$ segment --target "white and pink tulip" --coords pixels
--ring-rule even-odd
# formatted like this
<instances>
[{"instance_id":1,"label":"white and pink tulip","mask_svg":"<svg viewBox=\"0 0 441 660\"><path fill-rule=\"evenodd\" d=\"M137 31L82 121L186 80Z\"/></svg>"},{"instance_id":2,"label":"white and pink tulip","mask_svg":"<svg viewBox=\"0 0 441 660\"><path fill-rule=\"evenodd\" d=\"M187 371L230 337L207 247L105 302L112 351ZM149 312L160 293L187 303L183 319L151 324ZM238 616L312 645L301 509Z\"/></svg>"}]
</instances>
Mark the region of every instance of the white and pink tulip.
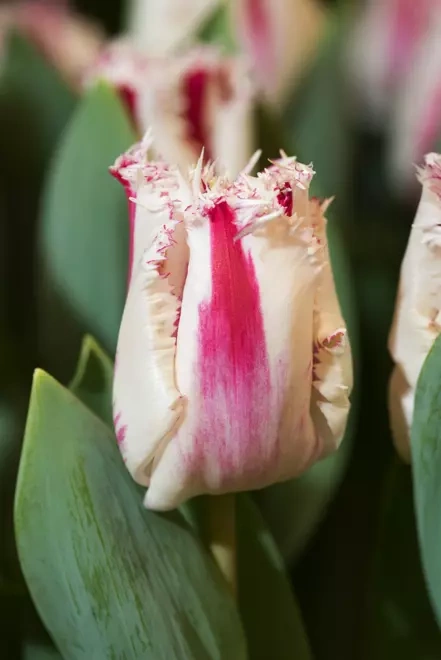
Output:
<instances>
[{"instance_id":1,"label":"white and pink tulip","mask_svg":"<svg viewBox=\"0 0 441 660\"><path fill-rule=\"evenodd\" d=\"M207 160L215 160L220 168L226 168L233 177L245 166L253 151L253 95L249 77L241 60L222 56L217 50L207 47L198 47L179 57L151 58L133 48L129 43L122 41L113 44L102 53L89 74L87 82L89 84L100 78L107 80L117 87L126 102L141 133L151 126L154 132L157 154L185 169L197 160L203 147Z\"/></svg>"},{"instance_id":2,"label":"white and pink tulip","mask_svg":"<svg viewBox=\"0 0 441 660\"><path fill-rule=\"evenodd\" d=\"M351 358L346 329L336 296L326 240L325 204L307 196L313 170L284 155L256 177L248 175L255 161L236 178L215 174L213 165L201 161L185 175L174 165L148 159L153 144L149 135L116 162L111 171L123 183L131 202L132 245L129 289L119 335L114 383L114 410L116 430L124 460L134 479L147 487L146 506L159 510L169 509L198 494L255 489L296 476L339 445L345 429L352 381Z\"/></svg>"},{"instance_id":3,"label":"white and pink tulip","mask_svg":"<svg viewBox=\"0 0 441 660\"><path fill-rule=\"evenodd\" d=\"M421 199L411 233L402 266L394 319L389 340L389 349L396 366L391 379L389 395L391 423L395 445L402 459L410 461L410 450L409 437L413 414L415 390L422 366L435 340L441 331L441 154L428 154L425 159L425 166L419 170L419 178L423 188Z\"/></svg>"},{"instance_id":4,"label":"white and pink tulip","mask_svg":"<svg viewBox=\"0 0 441 660\"><path fill-rule=\"evenodd\" d=\"M236 33L238 41L246 51L257 82L269 101L276 105L285 102L317 50L318 45L326 27L327 17L322 4L316 0L236 0L230 3L232 29Z\"/></svg>"}]
</instances>

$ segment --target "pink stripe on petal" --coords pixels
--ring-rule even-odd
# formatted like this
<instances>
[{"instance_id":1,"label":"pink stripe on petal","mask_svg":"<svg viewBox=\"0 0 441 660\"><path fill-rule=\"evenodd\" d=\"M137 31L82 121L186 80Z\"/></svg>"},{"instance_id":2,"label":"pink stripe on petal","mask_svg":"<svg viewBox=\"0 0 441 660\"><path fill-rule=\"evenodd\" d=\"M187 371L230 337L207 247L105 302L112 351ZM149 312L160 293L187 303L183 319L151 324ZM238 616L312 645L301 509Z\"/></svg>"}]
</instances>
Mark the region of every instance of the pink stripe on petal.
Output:
<instances>
[{"instance_id":1,"label":"pink stripe on petal","mask_svg":"<svg viewBox=\"0 0 441 660\"><path fill-rule=\"evenodd\" d=\"M208 161L212 159L209 133L209 129L206 122L206 116L210 73L202 68L191 70L184 78L183 81L185 102L186 106L185 114L185 118L187 129L187 138L194 146L197 153L200 153L201 149L205 147L205 156Z\"/></svg>"},{"instance_id":2,"label":"pink stripe on petal","mask_svg":"<svg viewBox=\"0 0 441 660\"><path fill-rule=\"evenodd\" d=\"M233 212L226 202L219 202L209 213L211 241L212 295L210 302L199 306L199 348L198 361L201 407L194 443L193 461L204 464L204 456L210 464L214 459L220 470L220 480L225 488L230 478L237 477L238 470L252 479L269 467L268 453L272 454L274 439L268 436L271 419L271 380L260 301L259 289L253 263L243 250L242 241L234 239L237 233Z\"/></svg>"}]
</instances>

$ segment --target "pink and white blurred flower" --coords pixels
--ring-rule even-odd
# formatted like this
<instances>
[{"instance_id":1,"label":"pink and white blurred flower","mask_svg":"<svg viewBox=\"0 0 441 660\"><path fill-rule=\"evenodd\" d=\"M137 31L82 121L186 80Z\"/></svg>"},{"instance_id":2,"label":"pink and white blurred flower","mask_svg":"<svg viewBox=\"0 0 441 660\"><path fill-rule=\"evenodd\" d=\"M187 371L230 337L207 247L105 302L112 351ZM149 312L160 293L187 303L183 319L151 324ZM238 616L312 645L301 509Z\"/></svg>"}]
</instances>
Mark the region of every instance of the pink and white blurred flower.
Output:
<instances>
[{"instance_id":1,"label":"pink and white blurred flower","mask_svg":"<svg viewBox=\"0 0 441 660\"><path fill-rule=\"evenodd\" d=\"M97 56L104 43L104 35L97 25L70 11L67 3L47 0L29 0L21 2L2 5L0 9L0 50L4 49L5 38L10 30L15 29L22 33L31 40L44 55L74 87L80 87L85 72Z\"/></svg>"},{"instance_id":2,"label":"pink and white blurred flower","mask_svg":"<svg viewBox=\"0 0 441 660\"><path fill-rule=\"evenodd\" d=\"M234 177L245 165L253 152L253 96L251 82L241 59L222 56L216 49L205 47L196 48L179 57L152 58L133 48L129 42L119 41L105 49L89 73L87 84L91 84L101 77L117 87L126 102L141 133L151 126L154 130L156 151L167 160L185 168L197 161L203 147L207 160L215 160Z\"/></svg>"},{"instance_id":3,"label":"pink and white blurred flower","mask_svg":"<svg viewBox=\"0 0 441 660\"><path fill-rule=\"evenodd\" d=\"M357 19L350 43L350 64L351 72L360 100L359 106L374 123L381 123L389 112L394 99L394 92L411 66L420 43L425 37L434 13L440 5L440 0L371 0L367 0Z\"/></svg>"},{"instance_id":4,"label":"pink and white blurred flower","mask_svg":"<svg viewBox=\"0 0 441 660\"><path fill-rule=\"evenodd\" d=\"M254 489L297 476L318 459L337 449L345 430L352 382L351 356L345 324L339 309L328 253L324 214L328 203L307 197L313 170L284 155L256 177L249 175L257 156L236 179L214 174L213 165L203 166L202 160L184 176L176 166L147 158L152 142L149 136L117 160L111 171L124 185L130 200L132 245L129 288L119 336L114 381L114 414L117 437L126 465L136 481L148 487L145 503L150 509L167 510L198 494Z\"/></svg>"},{"instance_id":5,"label":"pink and white blurred flower","mask_svg":"<svg viewBox=\"0 0 441 660\"><path fill-rule=\"evenodd\" d=\"M441 2L438 2L425 38L421 40L407 74L398 90L391 123L390 164L396 186L406 189L414 187L414 164L422 161L424 154L435 148L441 139Z\"/></svg>"},{"instance_id":6,"label":"pink and white blurred flower","mask_svg":"<svg viewBox=\"0 0 441 660\"><path fill-rule=\"evenodd\" d=\"M316 52L320 40L324 33L327 21L327 16L322 4L316 0L235 0L230 3L232 17L231 22L239 43L245 48L257 81L269 101L275 104L284 102Z\"/></svg>"},{"instance_id":7,"label":"pink and white blurred flower","mask_svg":"<svg viewBox=\"0 0 441 660\"><path fill-rule=\"evenodd\" d=\"M441 155L432 153L426 156L424 167L419 170L419 178L423 188L420 202L402 266L394 319L389 340L389 349L396 366L391 379L389 396L391 425L397 450L404 460L410 461L409 434L413 416L414 398L417 381L424 361L441 329Z\"/></svg>"},{"instance_id":8,"label":"pink and white blurred flower","mask_svg":"<svg viewBox=\"0 0 441 660\"><path fill-rule=\"evenodd\" d=\"M153 56L164 56L175 52L179 48L190 45L194 42L197 31L224 0L132 0L129 13L128 32L132 37L136 45Z\"/></svg>"}]
</instances>

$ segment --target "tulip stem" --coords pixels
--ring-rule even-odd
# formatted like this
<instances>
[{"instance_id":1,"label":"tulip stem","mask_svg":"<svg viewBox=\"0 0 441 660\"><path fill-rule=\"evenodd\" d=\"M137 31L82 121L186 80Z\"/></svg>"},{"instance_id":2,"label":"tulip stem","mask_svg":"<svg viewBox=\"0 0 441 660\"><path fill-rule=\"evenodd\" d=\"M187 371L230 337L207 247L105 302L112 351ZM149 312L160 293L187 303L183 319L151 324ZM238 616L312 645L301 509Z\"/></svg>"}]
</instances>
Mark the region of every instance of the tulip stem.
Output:
<instances>
[{"instance_id":1,"label":"tulip stem","mask_svg":"<svg viewBox=\"0 0 441 660\"><path fill-rule=\"evenodd\" d=\"M236 531L235 498L235 494L225 494L223 495L207 497L207 520L206 525L207 541L214 558L229 586L234 596L236 596Z\"/></svg>"}]
</instances>

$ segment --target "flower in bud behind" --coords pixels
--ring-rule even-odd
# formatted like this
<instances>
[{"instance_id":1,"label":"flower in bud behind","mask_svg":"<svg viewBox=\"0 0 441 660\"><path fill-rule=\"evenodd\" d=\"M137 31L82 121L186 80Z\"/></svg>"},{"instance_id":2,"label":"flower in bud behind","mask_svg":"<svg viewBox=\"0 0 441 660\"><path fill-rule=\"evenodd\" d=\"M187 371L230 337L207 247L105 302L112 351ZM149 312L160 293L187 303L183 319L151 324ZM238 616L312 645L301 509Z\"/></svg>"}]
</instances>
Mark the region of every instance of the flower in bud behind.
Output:
<instances>
[{"instance_id":1,"label":"flower in bud behind","mask_svg":"<svg viewBox=\"0 0 441 660\"><path fill-rule=\"evenodd\" d=\"M277 104L284 102L309 63L317 48L326 24L326 14L320 2L316 0L235 0L230 3L233 29L237 32L237 38L248 54L256 80L270 102Z\"/></svg>"},{"instance_id":2,"label":"flower in bud behind","mask_svg":"<svg viewBox=\"0 0 441 660\"><path fill-rule=\"evenodd\" d=\"M424 154L434 149L441 138L441 81L439 73L441 66L441 1L438 2L424 38L420 43L408 72L398 90L391 123L390 163L394 184L400 189L414 189L414 164L422 161Z\"/></svg>"},{"instance_id":3,"label":"flower in bud behind","mask_svg":"<svg viewBox=\"0 0 441 660\"><path fill-rule=\"evenodd\" d=\"M202 47L192 50L178 58L149 58L125 42L117 42L103 52L88 76L87 85L99 78L108 79L119 90L141 132L152 126L154 131L156 152L167 160L185 168L197 161L203 147L207 160L214 160L234 176L245 166L252 152L252 91L248 76L240 59L222 57L216 49Z\"/></svg>"},{"instance_id":4,"label":"flower in bud behind","mask_svg":"<svg viewBox=\"0 0 441 660\"><path fill-rule=\"evenodd\" d=\"M213 165L203 165L202 158L187 176L163 161L149 161L151 139L150 135L115 162L112 172L124 185L131 203L131 249L129 289L118 340L114 382L114 415L117 437L126 465L136 481L147 486L146 505L157 510L169 509L198 494L255 489L296 476L313 463L338 447L345 429L352 381L351 360L346 328L337 301L327 247L324 213L327 205L307 196L313 170L284 155L256 177L248 175L255 161L235 179L215 174Z\"/></svg>"},{"instance_id":5,"label":"flower in bud behind","mask_svg":"<svg viewBox=\"0 0 441 660\"><path fill-rule=\"evenodd\" d=\"M437 154L428 154L425 159L425 166L419 170L419 178L423 188L420 202L401 269L401 274L394 319L389 340L389 349L396 366L393 373L390 385L390 410L391 424L396 448L404 460L410 460L409 434L413 416L414 396L418 378L425 359L441 329L441 156Z\"/></svg>"},{"instance_id":6,"label":"flower in bud behind","mask_svg":"<svg viewBox=\"0 0 441 660\"><path fill-rule=\"evenodd\" d=\"M28 0L28 1L2 6L0 10L0 35L2 42L8 30L14 28L25 34L60 72L74 88L80 86L85 72L97 56L104 42L104 34L97 26L80 16L69 11L66 4L47 0Z\"/></svg>"},{"instance_id":7,"label":"flower in bud behind","mask_svg":"<svg viewBox=\"0 0 441 660\"><path fill-rule=\"evenodd\" d=\"M394 101L394 93L409 70L421 42L425 37L434 12L441 3L437 0L367 0L362 8L350 40L350 54L348 58L354 83L360 99L359 109L367 114L368 118L376 124L383 123Z\"/></svg>"}]
</instances>

